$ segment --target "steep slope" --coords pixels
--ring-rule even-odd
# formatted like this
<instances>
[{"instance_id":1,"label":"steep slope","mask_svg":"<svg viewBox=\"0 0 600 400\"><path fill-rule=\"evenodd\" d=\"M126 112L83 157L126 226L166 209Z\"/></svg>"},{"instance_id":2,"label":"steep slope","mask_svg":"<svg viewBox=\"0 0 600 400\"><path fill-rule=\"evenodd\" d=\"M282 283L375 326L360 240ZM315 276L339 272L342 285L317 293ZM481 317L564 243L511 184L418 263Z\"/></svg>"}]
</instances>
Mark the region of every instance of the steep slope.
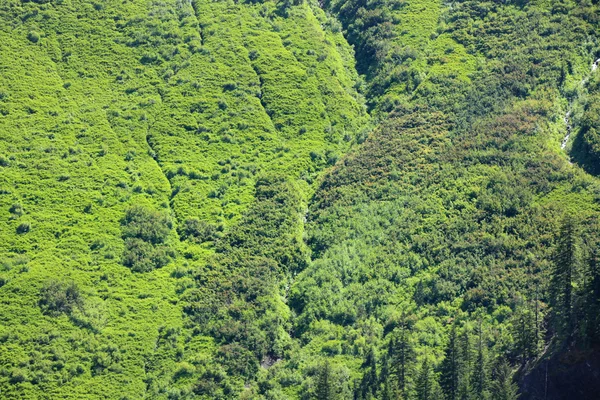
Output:
<instances>
[{"instance_id":1,"label":"steep slope","mask_svg":"<svg viewBox=\"0 0 600 400\"><path fill-rule=\"evenodd\" d=\"M189 0L96 1L72 0L7 0L0 7L0 391L6 398L194 398L339 399L516 398L515 370L520 373L523 392L539 386L539 369L575 351L590 355L599 341L600 281L597 216L600 211L600 183L595 176L597 72L589 67L600 56L598 4L587 1L459 1L415 0L252 2ZM565 116L573 126L573 146L560 147L566 133Z\"/></svg>"},{"instance_id":2,"label":"steep slope","mask_svg":"<svg viewBox=\"0 0 600 400\"><path fill-rule=\"evenodd\" d=\"M559 227L565 214L574 216L582 224L582 235L597 236L597 232L585 226L598 217L598 181L571 164L559 146L565 131L562 121L568 97L573 97L597 50L597 9L589 3L531 3L459 2L449 6L424 2L346 2L328 2L328 7L340 16L367 79L369 101L377 115L388 115L362 146L340 161L324 179L310 205L307 232L313 260L292 285L290 303L297 314L294 329L304 348L270 379L273 393L315 395L323 375L323 359L329 359L333 386L341 389L337 397L389 398L399 391L405 399L444 394L449 399L474 390L473 398L487 398L502 378L510 386L510 375L499 374L505 359L518 367L543 356L545 325L542 321L553 295L549 292ZM300 371L310 379L291 386L287 368ZM549 322L549 338L559 329ZM436 26L427 24L437 9ZM409 22L419 21L420 11L426 15L423 24ZM578 277L573 285L585 285ZM459 335L461 345L451 335Z\"/></svg>"},{"instance_id":3,"label":"steep slope","mask_svg":"<svg viewBox=\"0 0 600 400\"><path fill-rule=\"evenodd\" d=\"M203 363L213 364L216 348L211 337L193 335L193 328L187 328L179 297L193 282L188 273L211 257L211 242L237 222L255 199L255 182L266 173L291 182L297 201L305 203L313 180L365 128L368 117L354 88L353 54L341 35L320 28L326 16L303 5L285 17L274 7L228 3L165 1L122 2L50 1L33 2L9 1L0 6L1 34L1 162L2 272L1 393L11 398L74 397L142 398L172 396L202 372ZM297 218L292 229L297 231L302 221Z\"/></svg>"}]
</instances>

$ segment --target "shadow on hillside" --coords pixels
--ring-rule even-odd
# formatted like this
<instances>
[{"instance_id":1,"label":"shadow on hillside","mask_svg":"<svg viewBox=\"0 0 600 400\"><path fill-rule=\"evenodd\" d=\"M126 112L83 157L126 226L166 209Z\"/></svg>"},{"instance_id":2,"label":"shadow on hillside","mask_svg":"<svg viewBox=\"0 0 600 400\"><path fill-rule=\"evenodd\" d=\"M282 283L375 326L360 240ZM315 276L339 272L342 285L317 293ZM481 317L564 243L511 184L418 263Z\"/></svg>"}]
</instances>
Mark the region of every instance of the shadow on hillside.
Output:
<instances>
[{"instance_id":1,"label":"shadow on hillside","mask_svg":"<svg viewBox=\"0 0 600 400\"><path fill-rule=\"evenodd\" d=\"M593 155L589 145L585 143L583 139L583 135L581 132L577 132L577 134L574 139L570 153L572 161L582 168L588 173L595 176L600 176L600 163L598 159Z\"/></svg>"}]
</instances>

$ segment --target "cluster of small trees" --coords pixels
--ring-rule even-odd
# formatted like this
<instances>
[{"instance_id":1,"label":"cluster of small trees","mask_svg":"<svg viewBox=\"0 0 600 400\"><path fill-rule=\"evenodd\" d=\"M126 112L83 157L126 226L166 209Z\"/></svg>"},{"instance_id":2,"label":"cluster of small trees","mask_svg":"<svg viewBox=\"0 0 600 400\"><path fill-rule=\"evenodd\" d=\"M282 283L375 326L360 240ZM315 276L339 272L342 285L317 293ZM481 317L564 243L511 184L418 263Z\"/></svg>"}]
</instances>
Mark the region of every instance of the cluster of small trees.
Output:
<instances>
[{"instance_id":1,"label":"cluster of small trees","mask_svg":"<svg viewBox=\"0 0 600 400\"><path fill-rule=\"evenodd\" d=\"M403 326L390 335L387 351L382 358L381 363L377 364L375 351L371 349L367 355L363 367L364 374L355 391L355 398L360 400L375 399L413 399L422 400L445 399L449 400L468 399L492 399L513 400L517 398L517 386L513 379L513 371L505 358L499 355L495 360L490 360L489 352L481 325L474 332L464 329L460 333L456 323L452 325L442 361L436 368L427 352L418 358L409 323Z\"/></svg>"},{"instance_id":2,"label":"cluster of small trees","mask_svg":"<svg viewBox=\"0 0 600 400\"><path fill-rule=\"evenodd\" d=\"M591 345L600 341L600 271L599 264L600 248L595 227L581 229L573 218L567 217L562 226L555 255L549 290L551 311L550 316L550 326L556 342L561 345ZM586 231L591 234L585 236Z\"/></svg>"},{"instance_id":3,"label":"cluster of small trees","mask_svg":"<svg viewBox=\"0 0 600 400\"><path fill-rule=\"evenodd\" d=\"M430 355L426 353L419 356L412 338L410 325L406 324L390 334L386 351L379 362L376 350L372 348L368 351L361 368L363 375L355 384L353 398L357 400L395 400L404 399L427 400L480 400L484 399L503 400L516 400L518 396L518 387L514 379L514 370L505 356L499 356L491 360L481 325L473 332L464 329L460 334L456 324L452 325L443 361L436 367ZM329 361L325 361L319 368L316 378L316 387L313 397L319 400L342 400L336 387L341 384L333 378L332 367Z\"/></svg>"},{"instance_id":4,"label":"cluster of small trees","mask_svg":"<svg viewBox=\"0 0 600 400\"><path fill-rule=\"evenodd\" d=\"M125 241L125 251L123 257L123 264L129 267L136 272L146 272L167 265L173 255L172 251L165 243L172 228L172 223L170 219L167 215L147 208L142 206L137 205L128 209L122 221L122 225L123 237Z\"/></svg>"},{"instance_id":5,"label":"cluster of small trees","mask_svg":"<svg viewBox=\"0 0 600 400\"><path fill-rule=\"evenodd\" d=\"M74 282L63 282L55 280L48 280L43 286L40 292L40 297L38 304L43 312L46 314L55 316L63 313L69 315L76 308L81 309L83 306L83 299L78 285Z\"/></svg>"}]
</instances>

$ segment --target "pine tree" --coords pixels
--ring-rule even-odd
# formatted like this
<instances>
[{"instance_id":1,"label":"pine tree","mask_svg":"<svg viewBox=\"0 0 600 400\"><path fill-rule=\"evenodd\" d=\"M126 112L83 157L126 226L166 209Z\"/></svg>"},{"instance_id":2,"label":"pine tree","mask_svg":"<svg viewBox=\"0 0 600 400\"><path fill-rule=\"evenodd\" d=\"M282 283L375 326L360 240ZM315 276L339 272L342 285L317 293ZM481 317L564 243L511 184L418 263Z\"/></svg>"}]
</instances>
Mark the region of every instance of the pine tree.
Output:
<instances>
[{"instance_id":1,"label":"pine tree","mask_svg":"<svg viewBox=\"0 0 600 400\"><path fill-rule=\"evenodd\" d=\"M382 400L393 400L392 392L393 392L390 382L391 376L389 363L390 363L392 349L393 343L393 338L391 338L388 346L388 350L387 354L383 357L381 371L379 375L379 384L381 392L380 396Z\"/></svg>"},{"instance_id":2,"label":"pine tree","mask_svg":"<svg viewBox=\"0 0 600 400\"><path fill-rule=\"evenodd\" d=\"M392 360L390 368L396 375L398 389L402 395L406 396L409 374L411 368L414 361L415 353L414 348L410 339L410 331L404 324L400 329L396 338L393 343Z\"/></svg>"},{"instance_id":3,"label":"pine tree","mask_svg":"<svg viewBox=\"0 0 600 400\"><path fill-rule=\"evenodd\" d=\"M534 335L535 339L535 346L534 350L536 357L540 352L544 345L544 335L545 333L543 325L544 320L540 306L539 296L539 292L538 281L535 284L535 297L533 306L534 312L534 321L535 331Z\"/></svg>"},{"instance_id":4,"label":"pine tree","mask_svg":"<svg viewBox=\"0 0 600 400\"><path fill-rule=\"evenodd\" d=\"M445 357L441 365L441 386L445 394L445 398L448 400L457 400L458 396L459 378L459 362L460 358L458 352L456 327L454 324L450 332L449 341L445 351Z\"/></svg>"},{"instance_id":5,"label":"pine tree","mask_svg":"<svg viewBox=\"0 0 600 400\"><path fill-rule=\"evenodd\" d=\"M517 400L519 396L517 384L513 381L513 373L509 363L503 358L498 364L495 371L495 378L491 384L492 390L492 400Z\"/></svg>"},{"instance_id":6,"label":"pine tree","mask_svg":"<svg viewBox=\"0 0 600 400\"><path fill-rule=\"evenodd\" d=\"M487 390L487 367L484 349L483 332L481 321L478 328L477 347L477 354L471 379L472 385L472 398L479 400L486 399L488 395Z\"/></svg>"},{"instance_id":7,"label":"pine tree","mask_svg":"<svg viewBox=\"0 0 600 400\"><path fill-rule=\"evenodd\" d=\"M515 338L515 347L514 349L517 357L521 359L522 364L524 364L530 359L537 355L538 343L538 337L537 337L539 330L536 326L536 315L534 311L529 308L530 303L526 301L522 301L517 306L512 320L513 334Z\"/></svg>"},{"instance_id":8,"label":"pine tree","mask_svg":"<svg viewBox=\"0 0 600 400\"><path fill-rule=\"evenodd\" d=\"M317 380L316 397L317 400L333 400L333 392L331 378L331 369L329 361L325 361L325 363L321 366Z\"/></svg>"},{"instance_id":9,"label":"pine tree","mask_svg":"<svg viewBox=\"0 0 600 400\"><path fill-rule=\"evenodd\" d=\"M573 282L577 266L577 242L575 221L568 216L564 221L559 235L558 244L554 259L554 267L552 273L550 285L554 324L559 335L563 338L569 337L573 334L574 326L573 299Z\"/></svg>"},{"instance_id":10,"label":"pine tree","mask_svg":"<svg viewBox=\"0 0 600 400\"><path fill-rule=\"evenodd\" d=\"M585 333L587 337L587 341L592 345L600 340L600 251L596 244L590 252L587 262L586 280L586 284L584 288L585 304Z\"/></svg>"},{"instance_id":11,"label":"pine tree","mask_svg":"<svg viewBox=\"0 0 600 400\"><path fill-rule=\"evenodd\" d=\"M374 396L377 392L379 382L377 376L377 363L375 350L372 346L368 352L362 367L364 371L363 376L360 387L360 390L362 398L367 399L371 397L369 396Z\"/></svg>"},{"instance_id":12,"label":"pine tree","mask_svg":"<svg viewBox=\"0 0 600 400\"><path fill-rule=\"evenodd\" d=\"M468 330L465 330L460 337L460 348L459 379L458 398L461 400L470 400L472 392L470 377L472 372L472 353L470 336Z\"/></svg>"},{"instance_id":13,"label":"pine tree","mask_svg":"<svg viewBox=\"0 0 600 400\"><path fill-rule=\"evenodd\" d=\"M384 381L382 384L381 389L381 397L380 395L381 400L396 400L397 396L394 395L395 390L394 392L393 386L389 377L389 375Z\"/></svg>"},{"instance_id":14,"label":"pine tree","mask_svg":"<svg viewBox=\"0 0 600 400\"><path fill-rule=\"evenodd\" d=\"M417 378L416 387L416 394L418 400L434 400L432 396L433 380L433 373L429 364L427 357L425 357L422 363L421 368L419 374Z\"/></svg>"},{"instance_id":15,"label":"pine tree","mask_svg":"<svg viewBox=\"0 0 600 400\"><path fill-rule=\"evenodd\" d=\"M390 363L392 359L393 353L394 339L395 338L391 337L388 343L388 347L387 354L385 354L382 360L382 364L381 371L379 375L379 381L381 385L385 384L390 376L391 376L391 372Z\"/></svg>"}]
</instances>

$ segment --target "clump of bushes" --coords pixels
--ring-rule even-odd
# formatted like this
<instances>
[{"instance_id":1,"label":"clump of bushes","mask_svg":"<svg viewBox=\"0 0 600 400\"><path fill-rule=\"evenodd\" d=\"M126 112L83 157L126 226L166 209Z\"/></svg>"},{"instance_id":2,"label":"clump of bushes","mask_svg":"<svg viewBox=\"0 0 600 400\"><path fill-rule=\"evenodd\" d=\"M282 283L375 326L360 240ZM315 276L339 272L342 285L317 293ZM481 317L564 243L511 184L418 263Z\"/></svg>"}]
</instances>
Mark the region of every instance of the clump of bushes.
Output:
<instances>
[{"instance_id":1,"label":"clump of bushes","mask_svg":"<svg viewBox=\"0 0 600 400\"><path fill-rule=\"evenodd\" d=\"M28 233L31 229L31 224L28 222L24 222L20 224L19 224L16 229L17 234L23 234Z\"/></svg>"},{"instance_id":2,"label":"clump of bushes","mask_svg":"<svg viewBox=\"0 0 600 400\"><path fill-rule=\"evenodd\" d=\"M3 167L8 167L10 164L9 159L5 156L0 154L0 166Z\"/></svg>"},{"instance_id":3,"label":"clump of bushes","mask_svg":"<svg viewBox=\"0 0 600 400\"><path fill-rule=\"evenodd\" d=\"M23 209L22 205L19 203L15 203L9 208L9 212L13 215L10 217L15 218L17 218L23 215L24 212Z\"/></svg>"},{"instance_id":4,"label":"clump of bushes","mask_svg":"<svg viewBox=\"0 0 600 400\"><path fill-rule=\"evenodd\" d=\"M172 227L172 223L169 217L163 213L146 208L142 206L132 206L126 213L122 221L124 238L137 238L150 243L155 244L164 243L167 238Z\"/></svg>"},{"instance_id":5,"label":"clump of bushes","mask_svg":"<svg viewBox=\"0 0 600 400\"><path fill-rule=\"evenodd\" d=\"M157 54L155 53L146 53L141 57L140 62L143 64L151 64L157 62L159 58Z\"/></svg>"},{"instance_id":6,"label":"clump of bushes","mask_svg":"<svg viewBox=\"0 0 600 400\"><path fill-rule=\"evenodd\" d=\"M136 272L147 272L156 268L160 268L168 264L173 254L167 246L155 246L138 238L127 238L125 243L126 248L123 259L123 264Z\"/></svg>"},{"instance_id":7,"label":"clump of bushes","mask_svg":"<svg viewBox=\"0 0 600 400\"><path fill-rule=\"evenodd\" d=\"M28 40L32 42L32 43L36 43L39 41L40 37L39 33L38 33L34 31L30 31L27 36Z\"/></svg>"},{"instance_id":8,"label":"clump of bushes","mask_svg":"<svg viewBox=\"0 0 600 400\"><path fill-rule=\"evenodd\" d=\"M188 218L178 230L179 234L183 240L188 239L195 242L200 243L214 240L220 236L220 231L222 231L222 227L211 224L196 218Z\"/></svg>"},{"instance_id":9,"label":"clump of bushes","mask_svg":"<svg viewBox=\"0 0 600 400\"><path fill-rule=\"evenodd\" d=\"M83 305L83 299L78 285L74 282L62 282L55 280L48 280L43 286L40 292L40 298L38 304L44 314L53 315L58 315L62 313L69 314L76 308L82 309Z\"/></svg>"},{"instance_id":10,"label":"clump of bushes","mask_svg":"<svg viewBox=\"0 0 600 400\"><path fill-rule=\"evenodd\" d=\"M123 264L136 272L145 272L165 266L173 256L173 252L165 243L172 228L172 223L169 217L163 213L140 206L132 206L126 213L122 221L123 238L125 241L125 251L123 257Z\"/></svg>"}]
</instances>

